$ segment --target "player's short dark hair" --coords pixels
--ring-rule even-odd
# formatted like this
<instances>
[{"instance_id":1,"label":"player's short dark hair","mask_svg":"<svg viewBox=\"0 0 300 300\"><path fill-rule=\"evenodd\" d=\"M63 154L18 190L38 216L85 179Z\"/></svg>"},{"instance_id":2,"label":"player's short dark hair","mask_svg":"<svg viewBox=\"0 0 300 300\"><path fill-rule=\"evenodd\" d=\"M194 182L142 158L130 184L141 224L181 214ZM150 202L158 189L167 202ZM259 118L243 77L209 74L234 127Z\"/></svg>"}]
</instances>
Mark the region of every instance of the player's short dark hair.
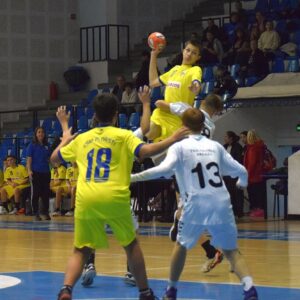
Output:
<instances>
[{"instance_id":1,"label":"player's short dark hair","mask_svg":"<svg viewBox=\"0 0 300 300\"><path fill-rule=\"evenodd\" d=\"M194 108L189 108L183 113L182 118L183 125L190 129L191 131L196 132L201 132L201 131L203 128L205 119L205 115L198 109Z\"/></svg>"},{"instance_id":2,"label":"player's short dark hair","mask_svg":"<svg viewBox=\"0 0 300 300\"><path fill-rule=\"evenodd\" d=\"M199 56L201 53L201 44L200 40L196 38L193 38L185 42L185 47L189 44L193 45L193 46L198 48L199 52Z\"/></svg>"},{"instance_id":3,"label":"player's short dark hair","mask_svg":"<svg viewBox=\"0 0 300 300\"><path fill-rule=\"evenodd\" d=\"M113 119L115 115L118 110L118 100L115 95L107 93L104 93L94 98L93 102L93 106L96 116L97 120L101 123L110 123Z\"/></svg>"},{"instance_id":4,"label":"player's short dark hair","mask_svg":"<svg viewBox=\"0 0 300 300\"><path fill-rule=\"evenodd\" d=\"M211 93L206 96L204 100L205 102L205 106L212 108L214 111L219 112L223 110L223 103L221 97L219 95Z\"/></svg>"}]
</instances>

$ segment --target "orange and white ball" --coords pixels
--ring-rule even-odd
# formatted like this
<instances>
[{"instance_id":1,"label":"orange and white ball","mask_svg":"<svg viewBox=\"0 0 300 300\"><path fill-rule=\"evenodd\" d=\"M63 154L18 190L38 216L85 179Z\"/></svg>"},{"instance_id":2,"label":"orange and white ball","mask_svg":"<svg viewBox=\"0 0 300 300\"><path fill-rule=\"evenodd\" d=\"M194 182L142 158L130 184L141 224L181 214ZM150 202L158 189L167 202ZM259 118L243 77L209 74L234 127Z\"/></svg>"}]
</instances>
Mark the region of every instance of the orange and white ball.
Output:
<instances>
[{"instance_id":1,"label":"orange and white ball","mask_svg":"<svg viewBox=\"0 0 300 300\"><path fill-rule=\"evenodd\" d=\"M156 49L163 49L166 45L166 40L165 36L161 33L157 32L154 32L150 34L148 38L148 43L149 47L155 50Z\"/></svg>"}]
</instances>

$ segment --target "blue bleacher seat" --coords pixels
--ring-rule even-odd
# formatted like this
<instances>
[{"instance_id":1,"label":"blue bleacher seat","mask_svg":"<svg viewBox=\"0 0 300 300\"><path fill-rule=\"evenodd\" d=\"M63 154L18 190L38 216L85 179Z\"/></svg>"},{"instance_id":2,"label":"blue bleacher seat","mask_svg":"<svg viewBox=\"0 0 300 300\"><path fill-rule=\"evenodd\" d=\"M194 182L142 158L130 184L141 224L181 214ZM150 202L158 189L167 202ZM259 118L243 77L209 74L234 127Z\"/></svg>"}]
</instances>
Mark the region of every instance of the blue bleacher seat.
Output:
<instances>
[{"instance_id":1,"label":"blue bleacher seat","mask_svg":"<svg viewBox=\"0 0 300 300\"><path fill-rule=\"evenodd\" d=\"M300 45L300 30L299 30L295 32L294 32L292 40L295 44Z\"/></svg>"},{"instance_id":2,"label":"blue bleacher seat","mask_svg":"<svg viewBox=\"0 0 300 300\"><path fill-rule=\"evenodd\" d=\"M208 94L213 92L215 84L214 81L207 81L209 82L205 82L202 84L202 88L201 91L199 95L199 99L204 99Z\"/></svg>"},{"instance_id":3,"label":"blue bleacher seat","mask_svg":"<svg viewBox=\"0 0 300 300\"><path fill-rule=\"evenodd\" d=\"M86 113L86 115L88 119L92 119L92 118L94 114L94 109L92 107L88 107Z\"/></svg>"},{"instance_id":4,"label":"blue bleacher seat","mask_svg":"<svg viewBox=\"0 0 300 300\"><path fill-rule=\"evenodd\" d=\"M46 118L44 121L43 119L42 126L47 134L53 131L53 123L54 119L52 118Z\"/></svg>"},{"instance_id":5,"label":"blue bleacher seat","mask_svg":"<svg viewBox=\"0 0 300 300\"><path fill-rule=\"evenodd\" d=\"M127 119L126 114L120 113L118 116L118 126L121 128L127 128Z\"/></svg>"},{"instance_id":6,"label":"blue bleacher seat","mask_svg":"<svg viewBox=\"0 0 300 300\"><path fill-rule=\"evenodd\" d=\"M139 128L140 124L140 114L136 112L135 112L131 114L129 118L128 124L128 128L132 130L137 130L135 129Z\"/></svg>"},{"instance_id":7,"label":"blue bleacher seat","mask_svg":"<svg viewBox=\"0 0 300 300\"><path fill-rule=\"evenodd\" d=\"M252 86L259 81L259 77L255 76L250 76L252 77L247 77L245 80L245 85L246 87L250 87Z\"/></svg>"},{"instance_id":8,"label":"blue bleacher seat","mask_svg":"<svg viewBox=\"0 0 300 300\"><path fill-rule=\"evenodd\" d=\"M58 120L55 120L53 126L53 131L60 132L62 132L62 129L60 124Z\"/></svg>"},{"instance_id":9,"label":"blue bleacher seat","mask_svg":"<svg viewBox=\"0 0 300 300\"><path fill-rule=\"evenodd\" d=\"M213 70L213 66L207 66L209 67L205 67L203 70L203 74L202 78L204 82L210 81L214 81L215 79Z\"/></svg>"},{"instance_id":10,"label":"blue bleacher seat","mask_svg":"<svg viewBox=\"0 0 300 300\"><path fill-rule=\"evenodd\" d=\"M83 115L79 118L77 125L79 133L80 132L88 130L88 120L87 116Z\"/></svg>"},{"instance_id":11,"label":"blue bleacher seat","mask_svg":"<svg viewBox=\"0 0 300 300\"><path fill-rule=\"evenodd\" d=\"M91 90L88 95L87 98L88 105L90 105L95 97L96 96L97 96L99 91L97 90L99 89L93 89L95 90Z\"/></svg>"},{"instance_id":12,"label":"blue bleacher seat","mask_svg":"<svg viewBox=\"0 0 300 300\"><path fill-rule=\"evenodd\" d=\"M293 57L289 57L288 61L287 72L298 72L299 70L299 57L297 56Z\"/></svg>"},{"instance_id":13,"label":"blue bleacher seat","mask_svg":"<svg viewBox=\"0 0 300 300\"><path fill-rule=\"evenodd\" d=\"M20 148L19 156L20 158L20 164L24 165L25 167L26 165L26 158L27 160L26 149L28 148L24 147L22 148Z\"/></svg>"},{"instance_id":14,"label":"blue bleacher seat","mask_svg":"<svg viewBox=\"0 0 300 300\"><path fill-rule=\"evenodd\" d=\"M235 65L231 65L230 70L230 74L234 79L238 78L238 73L240 69L240 65L238 64L233 64Z\"/></svg>"},{"instance_id":15,"label":"blue bleacher seat","mask_svg":"<svg viewBox=\"0 0 300 300\"><path fill-rule=\"evenodd\" d=\"M274 61L273 60L272 65L271 72L274 73L283 73L285 71L284 60L282 57L276 57Z\"/></svg>"},{"instance_id":16,"label":"blue bleacher seat","mask_svg":"<svg viewBox=\"0 0 300 300\"><path fill-rule=\"evenodd\" d=\"M80 105L79 104L76 108L77 114L77 120L79 120L79 119L83 114L84 116L86 112L86 108Z\"/></svg>"}]
</instances>

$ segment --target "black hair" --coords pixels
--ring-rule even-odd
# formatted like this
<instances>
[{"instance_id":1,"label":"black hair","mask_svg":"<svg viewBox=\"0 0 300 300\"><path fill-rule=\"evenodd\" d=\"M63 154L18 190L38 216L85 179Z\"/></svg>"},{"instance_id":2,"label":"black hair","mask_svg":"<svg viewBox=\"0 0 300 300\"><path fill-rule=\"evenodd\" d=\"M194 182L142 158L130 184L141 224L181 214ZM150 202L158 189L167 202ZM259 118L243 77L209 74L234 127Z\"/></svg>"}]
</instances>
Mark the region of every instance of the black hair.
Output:
<instances>
[{"instance_id":1,"label":"black hair","mask_svg":"<svg viewBox=\"0 0 300 300\"><path fill-rule=\"evenodd\" d=\"M226 134L228 137L232 139L232 142L238 142L240 138L235 132L231 131L227 131Z\"/></svg>"},{"instance_id":2,"label":"black hair","mask_svg":"<svg viewBox=\"0 0 300 300\"><path fill-rule=\"evenodd\" d=\"M244 131L240 132L240 134L247 136L248 132L249 131Z\"/></svg>"},{"instance_id":3,"label":"black hair","mask_svg":"<svg viewBox=\"0 0 300 300\"><path fill-rule=\"evenodd\" d=\"M104 93L94 98L93 102L93 106L96 116L97 120L101 123L111 123L118 110L118 99L112 94Z\"/></svg>"}]
</instances>

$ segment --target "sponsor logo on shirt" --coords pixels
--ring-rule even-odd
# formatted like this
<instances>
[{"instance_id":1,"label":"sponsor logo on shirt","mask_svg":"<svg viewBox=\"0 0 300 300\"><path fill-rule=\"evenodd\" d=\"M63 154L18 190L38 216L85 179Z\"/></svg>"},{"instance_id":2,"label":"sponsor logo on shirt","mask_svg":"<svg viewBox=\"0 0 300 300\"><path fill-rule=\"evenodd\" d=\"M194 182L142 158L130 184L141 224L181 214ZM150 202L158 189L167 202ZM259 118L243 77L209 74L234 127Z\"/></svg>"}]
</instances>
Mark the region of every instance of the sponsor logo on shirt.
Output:
<instances>
[{"instance_id":1,"label":"sponsor logo on shirt","mask_svg":"<svg viewBox=\"0 0 300 300\"><path fill-rule=\"evenodd\" d=\"M181 85L181 83L176 81L169 81L167 85L169 87L174 88L178 88L179 89Z\"/></svg>"}]
</instances>

